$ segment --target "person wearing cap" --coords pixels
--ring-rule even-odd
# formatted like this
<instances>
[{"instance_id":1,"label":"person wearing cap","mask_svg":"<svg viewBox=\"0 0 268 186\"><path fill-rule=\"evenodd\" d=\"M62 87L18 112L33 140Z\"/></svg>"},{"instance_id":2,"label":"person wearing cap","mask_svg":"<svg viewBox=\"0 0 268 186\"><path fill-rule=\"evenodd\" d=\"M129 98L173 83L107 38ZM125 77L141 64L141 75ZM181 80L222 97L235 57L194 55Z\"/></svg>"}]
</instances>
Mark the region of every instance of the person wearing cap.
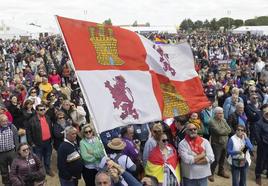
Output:
<instances>
[{"instance_id":1,"label":"person wearing cap","mask_svg":"<svg viewBox=\"0 0 268 186\"><path fill-rule=\"evenodd\" d=\"M109 153L108 157L116 163L117 163L124 169L132 173L136 171L136 166L133 162L127 155L123 154L122 153L126 145L126 143L120 138L113 138L107 145ZM107 157L103 157L99 166L101 168L105 167L105 164L107 160Z\"/></svg>"},{"instance_id":2,"label":"person wearing cap","mask_svg":"<svg viewBox=\"0 0 268 186\"><path fill-rule=\"evenodd\" d=\"M149 137L145 144L143 152L143 164L145 167L149 154L153 148L157 145L157 141L156 143L157 137L160 136L156 134L161 134L163 133L163 129L161 124L159 121L158 123L154 123L153 127L152 125L151 133L151 137Z\"/></svg>"},{"instance_id":3,"label":"person wearing cap","mask_svg":"<svg viewBox=\"0 0 268 186\"><path fill-rule=\"evenodd\" d=\"M256 183L259 185L261 185L261 176L262 172L267 164L268 158L267 160L268 154L268 105L264 105L262 111L262 118L257 122L255 130L256 130L256 136L255 136L257 143L257 156L255 172L256 179Z\"/></svg>"},{"instance_id":4,"label":"person wearing cap","mask_svg":"<svg viewBox=\"0 0 268 186\"><path fill-rule=\"evenodd\" d=\"M82 173L84 179L86 184L86 186L91 186L96 174L97 174L99 165L103 156L104 156L104 150L103 146L101 142L97 136L93 126L91 124L87 124L82 127L81 133L82 139L80 142L80 147L81 155L84 165Z\"/></svg>"}]
</instances>

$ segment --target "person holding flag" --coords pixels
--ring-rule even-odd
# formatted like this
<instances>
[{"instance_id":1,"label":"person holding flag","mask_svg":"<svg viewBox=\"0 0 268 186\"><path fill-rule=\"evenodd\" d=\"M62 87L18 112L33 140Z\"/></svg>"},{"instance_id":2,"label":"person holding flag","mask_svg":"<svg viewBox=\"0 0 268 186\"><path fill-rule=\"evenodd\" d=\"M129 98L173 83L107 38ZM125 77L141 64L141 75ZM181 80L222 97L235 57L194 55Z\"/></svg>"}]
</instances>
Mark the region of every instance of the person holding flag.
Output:
<instances>
[{"instance_id":1,"label":"person holding flag","mask_svg":"<svg viewBox=\"0 0 268 186\"><path fill-rule=\"evenodd\" d=\"M148 175L153 176L157 178L159 183L164 184L162 185L176 186L180 185L180 169L179 162L176 150L173 146L168 143L169 141L166 134L164 133L160 134L160 138L155 138L159 140L157 140L157 146L153 148L149 155L145 169L145 174Z\"/></svg>"}]
</instances>

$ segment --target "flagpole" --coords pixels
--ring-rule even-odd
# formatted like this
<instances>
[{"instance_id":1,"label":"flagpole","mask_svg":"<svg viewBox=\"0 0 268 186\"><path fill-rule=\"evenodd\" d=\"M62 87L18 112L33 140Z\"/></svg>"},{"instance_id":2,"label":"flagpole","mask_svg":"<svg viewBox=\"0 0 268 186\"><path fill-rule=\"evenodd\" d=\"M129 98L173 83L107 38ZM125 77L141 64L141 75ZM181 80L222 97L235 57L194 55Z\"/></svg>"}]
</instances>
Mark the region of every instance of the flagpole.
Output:
<instances>
[{"instance_id":1,"label":"flagpole","mask_svg":"<svg viewBox=\"0 0 268 186\"><path fill-rule=\"evenodd\" d=\"M72 65L80 87L81 87L81 91L85 99L84 98L87 107L89 111L91 120L93 124L93 125L95 128L97 135L101 142L103 146L105 156L108 157L107 153L104 147L104 145L101 139L99 130L97 126L98 126L94 116L93 111L90 104L89 103L88 97L84 90L83 84L81 82L79 78L75 69L75 68L72 57L70 52L66 41L62 31L59 23L57 17L57 15L53 16L55 17L57 24L58 27L60 31L62 38L64 42L69 56L71 61L72 61Z\"/></svg>"}]
</instances>

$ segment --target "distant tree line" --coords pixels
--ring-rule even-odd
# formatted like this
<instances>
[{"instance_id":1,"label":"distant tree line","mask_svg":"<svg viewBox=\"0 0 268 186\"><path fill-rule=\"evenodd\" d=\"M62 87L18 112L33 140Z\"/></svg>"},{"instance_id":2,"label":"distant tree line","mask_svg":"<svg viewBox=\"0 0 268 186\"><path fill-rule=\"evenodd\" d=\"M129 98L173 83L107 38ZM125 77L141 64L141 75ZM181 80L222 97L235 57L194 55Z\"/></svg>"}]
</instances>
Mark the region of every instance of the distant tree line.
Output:
<instances>
[{"instance_id":1,"label":"distant tree line","mask_svg":"<svg viewBox=\"0 0 268 186\"><path fill-rule=\"evenodd\" d=\"M248 19L244 21L244 20L239 19L235 19L228 17L224 17L218 20L215 19L217 18L213 18L210 22L206 19L205 21L198 20L194 22L190 19L185 19L181 22L180 26L180 30L187 31L201 30L205 30L218 31L221 27L225 30L228 30L232 28L236 28L242 26L263 26L268 25L268 16L262 16L252 19Z\"/></svg>"}]
</instances>

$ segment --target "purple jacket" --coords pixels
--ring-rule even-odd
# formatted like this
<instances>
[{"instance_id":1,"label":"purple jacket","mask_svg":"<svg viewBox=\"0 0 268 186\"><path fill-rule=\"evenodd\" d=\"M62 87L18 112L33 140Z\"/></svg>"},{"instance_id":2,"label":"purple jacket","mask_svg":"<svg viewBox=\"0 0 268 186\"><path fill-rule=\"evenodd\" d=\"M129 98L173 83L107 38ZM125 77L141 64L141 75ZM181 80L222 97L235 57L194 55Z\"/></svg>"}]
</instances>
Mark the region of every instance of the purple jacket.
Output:
<instances>
[{"instance_id":1,"label":"purple jacket","mask_svg":"<svg viewBox=\"0 0 268 186\"><path fill-rule=\"evenodd\" d=\"M26 186L26 183L25 183L27 179L30 175L32 178L32 180L39 181L44 180L46 175L45 172L43 165L43 164L36 155L32 154L30 154L28 159L27 160L19 155L18 156L18 157L14 159L11 166L10 179L12 186Z\"/></svg>"},{"instance_id":2,"label":"purple jacket","mask_svg":"<svg viewBox=\"0 0 268 186\"><path fill-rule=\"evenodd\" d=\"M126 147L124 148L123 153L124 154L130 157L133 162L137 162L135 161L138 160L139 156L139 153L138 148L137 150L133 141L127 138L122 138L125 143L126 143Z\"/></svg>"}]
</instances>

